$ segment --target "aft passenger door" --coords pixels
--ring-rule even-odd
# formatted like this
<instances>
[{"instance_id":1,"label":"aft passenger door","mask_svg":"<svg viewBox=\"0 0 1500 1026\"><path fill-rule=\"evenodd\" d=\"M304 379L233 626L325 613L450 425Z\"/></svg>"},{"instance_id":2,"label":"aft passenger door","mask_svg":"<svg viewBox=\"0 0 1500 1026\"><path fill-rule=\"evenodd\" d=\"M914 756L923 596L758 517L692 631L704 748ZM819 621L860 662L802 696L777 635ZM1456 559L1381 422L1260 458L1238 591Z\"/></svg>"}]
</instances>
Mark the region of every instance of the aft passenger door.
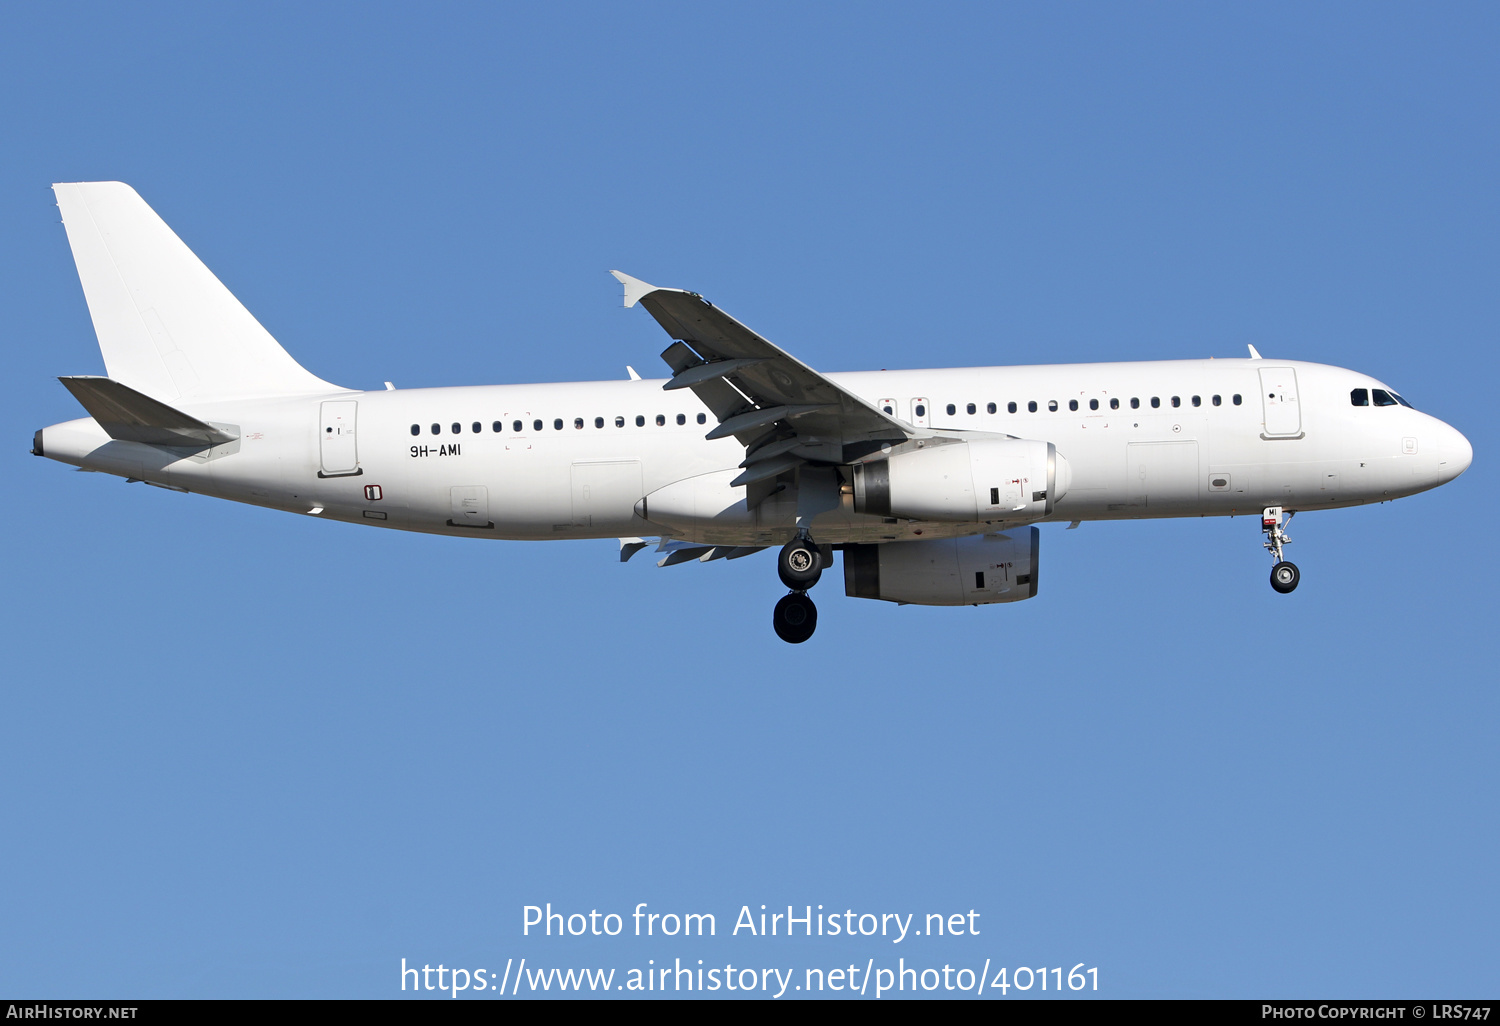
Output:
<instances>
[{"instance_id":1,"label":"aft passenger door","mask_svg":"<svg viewBox=\"0 0 1500 1026\"><path fill-rule=\"evenodd\" d=\"M320 477L352 476L362 473L358 465L356 438L357 401L326 401L321 404L320 427Z\"/></svg>"}]
</instances>

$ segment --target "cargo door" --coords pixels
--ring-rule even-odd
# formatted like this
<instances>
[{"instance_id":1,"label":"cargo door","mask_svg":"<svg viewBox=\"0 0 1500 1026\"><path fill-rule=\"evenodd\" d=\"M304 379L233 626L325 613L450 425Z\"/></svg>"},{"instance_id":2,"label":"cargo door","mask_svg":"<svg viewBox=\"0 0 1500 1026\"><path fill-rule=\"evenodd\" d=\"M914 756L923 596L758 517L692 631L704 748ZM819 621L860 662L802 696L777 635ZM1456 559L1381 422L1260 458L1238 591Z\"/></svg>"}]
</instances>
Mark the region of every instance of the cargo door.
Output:
<instances>
[{"instance_id":1,"label":"cargo door","mask_svg":"<svg viewBox=\"0 0 1500 1026\"><path fill-rule=\"evenodd\" d=\"M356 433L357 401L326 401L321 404L320 429L320 477L350 476L361 473L357 457Z\"/></svg>"},{"instance_id":2,"label":"cargo door","mask_svg":"<svg viewBox=\"0 0 1500 1026\"><path fill-rule=\"evenodd\" d=\"M488 512L487 487L476 486L453 486L450 491L452 518L447 521L449 526L479 529L494 529L494 524L490 520Z\"/></svg>"},{"instance_id":3,"label":"cargo door","mask_svg":"<svg viewBox=\"0 0 1500 1026\"><path fill-rule=\"evenodd\" d=\"M1264 438L1302 438L1299 400L1295 370L1289 367L1268 367L1259 370L1264 416Z\"/></svg>"},{"instance_id":4,"label":"cargo door","mask_svg":"<svg viewBox=\"0 0 1500 1026\"><path fill-rule=\"evenodd\" d=\"M643 496L641 463L636 460L575 461L571 468L573 526L611 532L628 526L634 517L634 508Z\"/></svg>"},{"instance_id":5,"label":"cargo door","mask_svg":"<svg viewBox=\"0 0 1500 1026\"><path fill-rule=\"evenodd\" d=\"M1197 506L1199 499L1199 457L1197 441L1129 443L1127 458L1127 486L1131 504L1145 507L1152 512L1190 512Z\"/></svg>"}]
</instances>

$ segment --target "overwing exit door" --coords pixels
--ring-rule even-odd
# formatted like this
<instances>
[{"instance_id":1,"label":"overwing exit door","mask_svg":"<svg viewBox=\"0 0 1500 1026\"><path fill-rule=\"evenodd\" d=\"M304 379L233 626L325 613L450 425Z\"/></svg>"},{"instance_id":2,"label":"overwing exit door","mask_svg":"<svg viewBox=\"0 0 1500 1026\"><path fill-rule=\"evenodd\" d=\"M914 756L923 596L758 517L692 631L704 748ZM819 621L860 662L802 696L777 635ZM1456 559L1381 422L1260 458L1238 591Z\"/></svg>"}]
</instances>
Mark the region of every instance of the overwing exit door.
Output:
<instances>
[{"instance_id":1,"label":"overwing exit door","mask_svg":"<svg viewBox=\"0 0 1500 1026\"><path fill-rule=\"evenodd\" d=\"M930 427L930 404L928 399L923 397L911 398L912 417L910 421L915 427Z\"/></svg>"},{"instance_id":2,"label":"overwing exit door","mask_svg":"<svg viewBox=\"0 0 1500 1026\"><path fill-rule=\"evenodd\" d=\"M350 476L362 473L358 465L356 435L357 401L326 401L321 404L320 427L320 477Z\"/></svg>"}]
</instances>

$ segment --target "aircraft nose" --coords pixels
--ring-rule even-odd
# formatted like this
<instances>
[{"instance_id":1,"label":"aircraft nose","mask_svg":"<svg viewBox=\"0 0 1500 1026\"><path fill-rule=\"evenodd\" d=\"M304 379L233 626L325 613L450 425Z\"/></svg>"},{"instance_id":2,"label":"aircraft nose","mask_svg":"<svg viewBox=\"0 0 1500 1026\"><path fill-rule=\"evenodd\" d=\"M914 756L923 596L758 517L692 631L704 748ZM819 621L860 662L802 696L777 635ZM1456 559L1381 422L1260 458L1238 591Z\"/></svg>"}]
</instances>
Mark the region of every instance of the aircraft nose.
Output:
<instances>
[{"instance_id":1,"label":"aircraft nose","mask_svg":"<svg viewBox=\"0 0 1500 1026\"><path fill-rule=\"evenodd\" d=\"M1473 452L1471 444L1464 435L1449 425L1443 424L1444 431L1439 447L1439 463L1438 470L1441 484L1455 479L1471 465Z\"/></svg>"}]
</instances>

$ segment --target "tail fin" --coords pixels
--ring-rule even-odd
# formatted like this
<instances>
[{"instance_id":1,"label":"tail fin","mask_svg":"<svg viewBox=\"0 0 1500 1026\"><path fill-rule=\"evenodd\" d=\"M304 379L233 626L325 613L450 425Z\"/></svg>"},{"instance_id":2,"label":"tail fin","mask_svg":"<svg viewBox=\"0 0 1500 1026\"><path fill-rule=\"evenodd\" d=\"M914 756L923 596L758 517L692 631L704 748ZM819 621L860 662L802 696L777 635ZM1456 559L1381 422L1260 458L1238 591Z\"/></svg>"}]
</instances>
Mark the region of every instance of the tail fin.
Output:
<instances>
[{"instance_id":1,"label":"tail fin","mask_svg":"<svg viewBox=\"0 0 1500 1026\"><path fill-rule=\"evenodd\" d=\"M339 387L315 377L296 362L129 185L116 182L55 184L53 186L110 379L158 400L192 402L338 391Z\"/></svg>"}]
</instances>

